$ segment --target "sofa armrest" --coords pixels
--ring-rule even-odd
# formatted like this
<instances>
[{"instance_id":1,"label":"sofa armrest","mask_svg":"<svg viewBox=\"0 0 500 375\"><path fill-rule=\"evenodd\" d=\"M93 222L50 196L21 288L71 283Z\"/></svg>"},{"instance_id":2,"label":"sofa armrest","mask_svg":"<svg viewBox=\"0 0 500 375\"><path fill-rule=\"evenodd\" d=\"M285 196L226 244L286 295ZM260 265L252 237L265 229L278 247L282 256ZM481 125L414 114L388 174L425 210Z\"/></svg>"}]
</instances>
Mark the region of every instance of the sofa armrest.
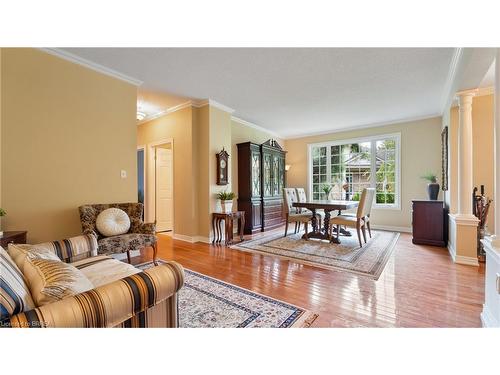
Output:
<instances>
[{"instance_id":1,"label":"sofa armrest","mask_svg":"<svg viewBox=\"0 0 500 375\"><path fill-rule=\"evenodd\" d=\"M173 311L166 311L162 307L163 315L166 319L165 326L177 326L176 294L184 284L184 272L182 266L174 262L169 262L161 265L127 277L80 294L12 316L8 321L2 323L6 326L29 328L72 327L76 328L97 327L113 327L121 325L128 326L123 323L139 316L138 320L144 320L144 312L170 299L176 303L167 304ZM142 321L133 326L146 326L147 322Z\"/></svg>"},{"instance_id":2,"label":"sofa armrest","mask_svg":"<svg viewBox=\"0 0 500 375\"><path fill-rule=\"evenodd\" d=\"M91 229L84 229L82 233L82 234L87 235L92 235L96 237L97 238L99 238L98 234L93 230Z\"/></svg>"},{"instance_id":3,"label":"sofa armrest","mask_svg":"<svg viewBox=\"0 0 500 375\"><path fill-rule=\"evenodd\" d=\"M156 232L156 223L141 223L141 224L138 229L140 234L155 234Z\"/></svg>"}]
</instances>

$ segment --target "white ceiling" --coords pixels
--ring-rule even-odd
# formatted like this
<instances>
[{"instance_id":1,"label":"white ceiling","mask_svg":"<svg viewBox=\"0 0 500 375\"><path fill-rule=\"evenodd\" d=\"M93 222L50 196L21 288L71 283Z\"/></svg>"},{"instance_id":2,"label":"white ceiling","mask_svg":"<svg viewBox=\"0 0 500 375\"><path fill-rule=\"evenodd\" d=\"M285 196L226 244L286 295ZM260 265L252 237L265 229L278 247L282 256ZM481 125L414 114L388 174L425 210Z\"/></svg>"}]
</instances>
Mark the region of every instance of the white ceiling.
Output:
<instances>
[{"instance_id":1,"label":"white ceiling","mask_svg":"<svg viewBox=\"0 0 500 375\"><path fill-rule=\"evenodd\" d=\"M209 98L234 109L235 116L270 130L285 138L424 117L440 115L454 49L450 48L100 48L69 48L65 51L143 81L141 89L145 92L163 93L171 96L199 100Z\"/></svg>"}]
</instances>

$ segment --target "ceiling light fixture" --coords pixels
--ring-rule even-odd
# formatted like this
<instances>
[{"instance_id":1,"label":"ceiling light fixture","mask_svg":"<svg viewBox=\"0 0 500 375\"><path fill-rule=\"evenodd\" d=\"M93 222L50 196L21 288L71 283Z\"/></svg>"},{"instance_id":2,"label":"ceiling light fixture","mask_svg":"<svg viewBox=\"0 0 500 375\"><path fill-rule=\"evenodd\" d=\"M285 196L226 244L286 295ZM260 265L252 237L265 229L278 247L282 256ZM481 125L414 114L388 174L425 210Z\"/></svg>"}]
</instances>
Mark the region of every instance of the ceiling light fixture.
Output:
<instances>
[{"instance_id":1,"label":"ceiling light fixture","mask_svg":"<svg viewBox=\"0 0 500 375\"><path fill-rule=\"evenodd\" d=\"M139 111L137 111L137 113L136 117L138 121L142 121L146 116L147 115L143 112Z\"/></svg>"}]
</instances>

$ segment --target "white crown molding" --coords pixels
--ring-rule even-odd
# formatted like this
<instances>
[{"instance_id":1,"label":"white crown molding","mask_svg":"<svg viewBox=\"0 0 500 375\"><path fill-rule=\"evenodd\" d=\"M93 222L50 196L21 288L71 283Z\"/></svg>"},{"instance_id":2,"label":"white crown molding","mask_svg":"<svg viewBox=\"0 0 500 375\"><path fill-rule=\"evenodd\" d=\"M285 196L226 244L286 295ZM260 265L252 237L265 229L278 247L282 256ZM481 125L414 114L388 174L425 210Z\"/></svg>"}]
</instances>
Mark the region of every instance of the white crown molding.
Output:
<instances>
[{"instance_id":1,"label":"white crown molding","mask_svg":"<svg viewBox=\"0 0 500 375\"><path fill-rule=\"evenodd\" d=\"M231 114L235 112L235 110L216 101L212 99L207 99L203 100L193 100L192 102L194 107L199 108L208 105L215 107Z\"/></svg>"},{"instance_id":2,"label":"white crown molding","mask_svg":"<svg viewBox=\"0 0 500 375\"><path fill-rule=\"evenodd\" d=\"M304 138L322 135L325 135L339 133L356 130L381 127L398 124L407 124L415 121L419 121L428 119L432 118L441 117L441 114L437 113L427 115L411 117L402 119L392 120L387 122L383 122L361 125L354 126L337 129L327 130L318 132L306 133L298 135L288 136L282 138L286 140Z\"/></svg>"},{"instance_id":3,"label":"white crown molding","mask_svg":"<svg viewBox=\"0 0 500 375\"><path fill-rule=\"evenodd\" d=\"M185 102L180 104L166 109L151 115L146 116L145 118L137 123L139 125L151 121L155 119L163 116L183 109L189 107L194 106L192 101L187 101Z\"/></svg>"},{"instance_id":4,"label":"white crown molding","mask_svg":"<svg viewBox=\"0 0 500 375\"><path fill-rule=\"evenodd\" d=\"M462 56L463 48L455 48L450 63L447 78L444 87L442 95L441 104L441 114L443 114L447 107L449 103L451 104L455 95L452 92L454 82L456 78L459 62Z\"/></svg>"},{"instance_id":5,"label":"white crown molding","mask_svg":"<svg viewBox=\"0 0 500 375\"><path fill-rule=\"evenodd\" d=\"M74 63L85 67L98 72L129 83L135 86L140 86L143 82L139 80L121 73L112 69L96 63L58 48L40 48L38 49L44 52Z\"/></svg>"},{"instance_id":6,"label":"white crown molding","mask_svg":"<svg viewBox=\"0 0 500 375\"><path fill-rule=\"evenodd\" d=\"M241 124L248 127L264 132L272 136L279 138L283 138L281 135L273 131L264 128L260 126L240 118L235 116L230 117L232 120Z\"/></svg>"}]
</instances>

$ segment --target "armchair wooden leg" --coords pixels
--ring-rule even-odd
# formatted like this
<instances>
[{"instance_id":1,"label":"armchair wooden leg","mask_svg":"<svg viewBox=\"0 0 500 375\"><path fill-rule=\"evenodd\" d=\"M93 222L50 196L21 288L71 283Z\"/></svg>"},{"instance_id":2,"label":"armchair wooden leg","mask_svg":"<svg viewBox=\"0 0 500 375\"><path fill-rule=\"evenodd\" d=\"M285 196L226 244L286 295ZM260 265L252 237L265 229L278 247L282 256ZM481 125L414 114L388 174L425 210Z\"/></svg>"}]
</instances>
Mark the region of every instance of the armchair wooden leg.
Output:
<instances>
[{"instance_id":1,"label":"armchair wooden leg","mask_svg":"<svg viewBox=\"0 0 500 375\"><path fill-rule=\"evenodd\" d=\"M305 226L305 239L308 240L308 224L306 221Z\"/></svg>"},{"instance_id":2,"label":"armchair wooden leg","mask_svg":"<svg viewBox=\"0 0 500 375\"><path fill-rule=\"evenodd\" d=\"M284 237L288 236L287 235L289 223L288 218L286 220L285 228L285 232Z\"/></svg>"},{"instance_id":3,"label":"armchair wooden leg","mask_svg":"<svg viewBox=\"0 0 500 375\"><path fill-rule=\"evenodd\" d=\"M131 262L130 251L127 251L127 259L129 264L131 264Z\"/></svg>"},{"instance_id":4,"label":"armchair wooden leg","mask_svg":"<svg viewBox=\"0 0 500 375\"><path fill-rule=\"evenodd\" d=\"M298 222L295 222L295 225L294 234L298 233L297 232Z\"/></svg>"},{"instance_id":5,"label":"armchair wooden leg","mask_svg":"<svg viewBox=\"0 0 500 375\"><path fill-rule=\"evenodd\" d=\"M156 267L158 265L157 256L157 243L154 243L152 247L153 247L153 262Z\"/></svg>"},{"instance_id":6,"label":"armchair wooden leg","mask_svg":"<svg viewBox=\"0 0 500 375\"><path fill-rule=\"evenodd\" d=\"M370 239L371 237L372 239L371 230L370 223L369 221L366 223Z\"/></svg>"}]
</instances>

